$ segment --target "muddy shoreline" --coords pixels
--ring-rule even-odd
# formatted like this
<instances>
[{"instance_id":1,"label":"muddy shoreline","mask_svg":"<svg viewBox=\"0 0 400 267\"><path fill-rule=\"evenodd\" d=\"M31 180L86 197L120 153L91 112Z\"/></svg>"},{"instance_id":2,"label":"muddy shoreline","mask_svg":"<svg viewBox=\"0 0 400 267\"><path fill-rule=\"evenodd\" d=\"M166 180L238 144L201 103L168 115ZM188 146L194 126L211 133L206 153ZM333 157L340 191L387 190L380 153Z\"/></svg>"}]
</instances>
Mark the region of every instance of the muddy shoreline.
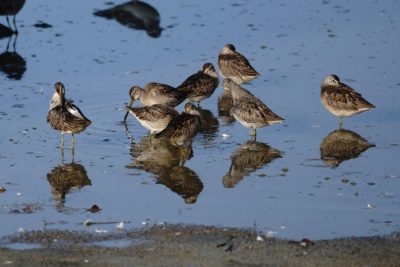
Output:
<instances>
[{"instance_id":1,"label":"muddy shoreline","mask_svg":"<svg viewBox=\"0 0 400 267\"><path fill-rule=\"evenodd\" d=\"M0 264L7 264L11 266L130 266L134 265L139 266L396 266L400 261L400 232L384 236L340 238L329 240L287 240L275 238L269 238L253 230L232 228L223 228L204 226L171 225L149 227L131 231L123 231L115 233L97 234L84 232L52 231L41 231L27 232L3 238L0 247ZM13 244L38 244L38 248L18 250L6 248ZM100 244L117 244L121 241L126 242L124 246L105 246Z\"/></svg>"}]
</instances>

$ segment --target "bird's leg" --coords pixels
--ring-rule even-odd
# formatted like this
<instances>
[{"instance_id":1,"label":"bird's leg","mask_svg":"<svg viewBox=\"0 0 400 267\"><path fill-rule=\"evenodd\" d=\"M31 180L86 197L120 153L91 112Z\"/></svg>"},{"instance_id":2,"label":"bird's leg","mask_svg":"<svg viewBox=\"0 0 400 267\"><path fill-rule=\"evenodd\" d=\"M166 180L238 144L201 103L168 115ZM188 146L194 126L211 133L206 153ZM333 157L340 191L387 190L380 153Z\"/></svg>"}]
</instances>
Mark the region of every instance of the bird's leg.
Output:
<instances>
[{"instance_id":1,"label":"bird's leg","mask_svg":"<svg viewBox=\"0 0 400 267\"><path fill-rule=\"evenodd\" d=\"M15 29L15 31L14 31L17 36L18 34L18 30L16 24L16 17L14 14L13 18L13 22Z\"/></svg>"},{"instance_id":2,"label":"bird's leg","mask_svg":"<svg viewBox=\"0 0 400 267\"><path fill-rule=\"evenodd\" d=\"M63 151L64 147L64 135L65 134L61 133L61 140L60 147Z\"/></svg>"},{"instance_id":3,"label":"bird's leg","mask_svg":"<svg viewBox=\"0 0 400 267\"><path fill-rule=\"evenodd\" d=\"M256 129L254 128L250 128L250 136L256 136Z\"/></svg>"},{"instance_id":4,"label":"bird's leg","mask_svg":"<svg viewBox=\"0 0 400 267\"><path fill-rule=\"evenodd\" d=\"M61 142L60 146L61 160L61 164L63 164L64 160L64 136L65 135L61 134Z\"/></svg>"},{"instance_id":5,"label":"bird's leg","mask_svg":"<svg viewBox=\"0 0 400 267\"><path fill-rule=\"evenodd\" d=\"M250 137L249 141L252 143L256 141L256 135L250 135Z\"/></svg>"},{"instance_id":6,"label":"bird's leg","mask_svg":"<svg viewBox=\"0 0 400 267\"><path fill-rule=\"evenodd\" d=\"M339 129L342 129L343 128L343 124L342 117L339 117Z\"/></svg>"},{"instance_id":7,"label":"bird's leg","mask_svg":"<svg viewBox=\"0 0 400 267\"><path fill-rule=\"evenodd\" d=\"M12 30L9 20L8 15L6 15L6 20L9 28ZM13 30L13 32L14 32L14 31Z\"/></svg>"},{"instance_id":8,"label":"bird's leg","mask_svg":"<svg viewBox=\"0 0 400 267\"><path fill-rule=\"evenodd\" d=\"M74 152L75 144L74 135L72 132L72 162L74 162Z\"/></svg>"}]
</instances>

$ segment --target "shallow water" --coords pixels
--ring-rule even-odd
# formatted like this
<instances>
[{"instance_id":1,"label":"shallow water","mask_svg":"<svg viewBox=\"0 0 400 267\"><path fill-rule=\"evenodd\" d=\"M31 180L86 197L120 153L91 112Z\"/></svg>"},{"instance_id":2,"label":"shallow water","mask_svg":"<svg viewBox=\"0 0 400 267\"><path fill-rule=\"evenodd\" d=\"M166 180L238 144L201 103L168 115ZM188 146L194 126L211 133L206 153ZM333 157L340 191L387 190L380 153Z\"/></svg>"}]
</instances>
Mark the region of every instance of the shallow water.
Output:
<instances>
[{"instance_id":1,"label":"shallow water","mask_svg":"<svg viewBox=\"0 0 400 267\"><path fill-rule=\"evenodd\" d=\"M37 1L27 1L17 16L18 35L13 54L12 46L16 36L11 36L9 50L14 58L14 72L10 74L2 63L0 78L0 186L7 188L0 196L0 227L2 236L26 230L47 229L89 230L99 232L116 231L116 223L125 220L125 229L160 223L186 223L257 228L270 235L292 238L327 238L383 234L400 230L400 175L399 100L400 23L397 11L400 7L399 1L365 2L361 10L358 1L313 1L294 3L290 1L147 1L160 13L162 30L159 37L150 36L143 30L126 27L115 21L93 15L95 11L109 8L115 4L77 1ZM178 151L164 146L149 146L146 142L148 134L132 116L128 120L128 133L122 122L130 86L155 81L177 85L207 62L215 64L219 51L225 43L234 43L238 51L246 55L263 77L243 86L260 98L274 111L285 119L285 124L259 129L256 144L248 144L249 130L236 123L227 123L218 114L217 101L223 90L219 87L212 97L202 102L200 107L209 111L211 128L195 137L191 151ZM348 137L355 142L375 144L362 152L357 152L358 145L333 167L321 160L321 142L338 128L338 120L323 108L319 100L320 82L329 73L336 73L346 83L360 91L365 98L377 106L375 110L344 120L344 127L350 131ZM71 97L93 124L83 133L76 136L75 163L70 166L77 180L61 184L51 177L56 167L62 173L59 133L51 129L45 120L55 81L65 82L67 97ZM116 222L107 224L84 226L83 222L89 219L98 222ZM65 149L64 164L71 163L71 149ZM0 38L0 47L5 51L10 38ZM97 214L87 211L94 203L102 209ZM184 166L179 166L177 155L186 159ZM66 147L71 145L71 136L66 136ZM0 23L7 25L4 17L0 17Z\"/></svg>"}]
</instances>

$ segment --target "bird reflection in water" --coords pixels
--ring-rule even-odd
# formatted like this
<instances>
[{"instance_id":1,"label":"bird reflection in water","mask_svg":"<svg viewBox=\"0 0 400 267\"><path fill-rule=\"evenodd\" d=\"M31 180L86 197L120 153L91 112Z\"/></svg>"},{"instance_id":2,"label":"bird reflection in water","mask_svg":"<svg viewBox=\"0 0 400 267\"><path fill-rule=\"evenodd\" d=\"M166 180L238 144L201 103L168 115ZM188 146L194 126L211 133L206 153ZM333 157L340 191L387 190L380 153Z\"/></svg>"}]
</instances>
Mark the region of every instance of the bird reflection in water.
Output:
<instances>
[{"instance_id":1,"label":"bird reflection in water","mask_svg":"<svg viewBox=\"0 0 400 267\"><path fill-rule=\"evenodd\" d=\"M196 202L199 195L203 188L203 185L197 174L192 170L182 165L193 156L192 145L178 146L173 144L167 140L163 139L155 139L150 136L146 136L141 140L139 144L132 144L131 149L131 154L134 159L132 163L127 166L129 168L141 169L147 172L152 173L157 177L157 183L165 185L174 192L181 196L187 204L192 204Z\"/></svg>"},{"instance_id":2,"label":"bird reflection in water","mask_svg":"<svg viewBox=\"0 0 400 267\"><path fill-rule=\"evenodd\" d=\"M230 124L234 122L235 122L235 118L232 116L231 111L231 110L233 106L233 101L232 97L230 93L224 90L222 94L219 96L218 101L218 114L222 119L225 124Z\"/></svg>"},{"instance_id":3,"label":"bird reflection in water","mask_svg":"<svg viewBox=\"0 0 400 267\"><path fill-rule=\"evenodd\" d=\"M83 165L73 162L67 164L61 164L55 167L47 174L47 178L50 185L52 189L52 193L59 209L62 210L65 202L65 196L69 193L71 189L79 189L87 185L91 185L91 181Z\"/></svg>"},{"instance_id":4,"label":"bird reflection in water","mask_svg":"<svg viewBox=\"0 0 400 267\"><path fill-rule=\"evenodd\" d=\"M206 109L204 109L198 106L197 109L201 116L201 120L200 118L201 123L200 125L199 132L209 135L215 135L218 130L219 124L218 120L217 119L210 110Z\"/></svg>"},{"instance_id":5,"label":"bird reflection in water","mask_svg":"<svg viewBox=\"0 0 400 267\"><path fill-rule=\"evenodd\" d=\"M280 151L273 148L264 143L255 141L248 141L243 144L232 154L231 159L231 165L227 174L223 178L223 183L224 187L228 188L232 188L236 186L245 176L247 176L254 171L273 161L274 159L282 157L282 153Z\"/></svg>"},{"instance_id":6,"label":"bird reflection in water","mask_svg":"<svg viewBox=\"0 0 400 267\"><path fill-rule=\"evenodd\" d=\"M158 12L155 8L148 4L141 1L134 0L115 6L111 8L94 12L95 16L103 17L109 19L114 19L121 24L130 28L141 30L145 30L150 37L156 38L161 35L162 28L160 28L160 16Z\"/></svg>"},{"instance_id":7,"label":"bird reflection in water","mask_svg":"<svg viewBox=\"0 0 400 267\"><path fill-rule=\"evenodd\" d=\"M327 166L333 167L338 167L342 162L350 159L354 159L360 156L360 154L372 147L376 146L370 143L365 139L358 134L352 131L343 129L339 129L332 132L325 137L322 142L320 146L321 158Z\"/></svg>"},{"instance_id":8,"label":"bird reflection in water","mask_svg":"<svg viewBox=\"0 0 400 267\"><path fill-rule=\"evenodd\" d=\"M8 37L6 49L3 53L0 54L0 71L6 74L7 78L14 80L21 80L22 77L26 70L26 62L24 58L16 52L16 44L18 35L12 35Z\"/></svg>"},{"instance_id":9,"label":"bird reflection in water","mask_svg":"<svg viewBox=\"0 0 400 267\"><path fill-rule=\"evenodd\" d=\"M26 62L16 51L16 45L18 34L18 30L16 24L15 18L16 14L20 11L25 3L25 0L0 0L0 16L6 16L8 27L0 24L0 39L7 37L8 39L6 50L0 54L0 71L6 74L7 78L14 80L20 80L25 72L26 70ZM13 17L14 28L13 29L9 20L9 16Z\"/></svg>"}]
</instances>

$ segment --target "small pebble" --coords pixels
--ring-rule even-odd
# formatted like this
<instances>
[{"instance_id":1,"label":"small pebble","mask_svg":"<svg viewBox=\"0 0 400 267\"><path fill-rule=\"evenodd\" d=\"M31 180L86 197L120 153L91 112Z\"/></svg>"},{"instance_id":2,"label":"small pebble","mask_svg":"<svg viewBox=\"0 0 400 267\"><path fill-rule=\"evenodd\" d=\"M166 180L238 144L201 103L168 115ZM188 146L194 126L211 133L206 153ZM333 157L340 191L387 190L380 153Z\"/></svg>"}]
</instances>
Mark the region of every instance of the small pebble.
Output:
<instances>
[{"instance_id":1,"label":"small pebble","mask_svg":"<svg viewBox=\"0 0 400 267\"><path fill-rule=\"evenodd\" d=\"M93 213L99 212L101 209L100 207L95 204L90 208L86 210Z\"/></svg>"},{"instance_id":2,"label":"small pebble","mask_svg":"<svg viewBox=\"0 0 400 267\"><path fill-rule=\"evenodd\" d=\"M6 191L6 188L1 186L0 187L0 193L2 193Z\"/></svg>"},{"instance_id":3,"label":"small pebble","mask_svg":"<svg viewBox=\"0 0 400 267\"><path fill-rule=\"evenodd\" d=\"M278 232L269 230L268 232L267 230L266 237L269 238L273 238L277 233L278 235Z\"/></svg>"},{"instance_id":4,"label":"small pebble","mask_svg":"<svg viewBox=\"0 0 400 267\"><path fill-rule=\"evenodd\" d=\"M369 209L373 209L375 206L369 203L367 203L367 208Z\"/></svg>"},{"instance_id":5,"label":"small pebble","mask_svg":"<svg viewBox=\"0 0 400 267\"><path fill-rule=\"evenodd\" d=\"M94 232L99 233L108 233L108 231L102 228L98 228L94 230L96 231Z\"/></svg>"}]
</instances>

